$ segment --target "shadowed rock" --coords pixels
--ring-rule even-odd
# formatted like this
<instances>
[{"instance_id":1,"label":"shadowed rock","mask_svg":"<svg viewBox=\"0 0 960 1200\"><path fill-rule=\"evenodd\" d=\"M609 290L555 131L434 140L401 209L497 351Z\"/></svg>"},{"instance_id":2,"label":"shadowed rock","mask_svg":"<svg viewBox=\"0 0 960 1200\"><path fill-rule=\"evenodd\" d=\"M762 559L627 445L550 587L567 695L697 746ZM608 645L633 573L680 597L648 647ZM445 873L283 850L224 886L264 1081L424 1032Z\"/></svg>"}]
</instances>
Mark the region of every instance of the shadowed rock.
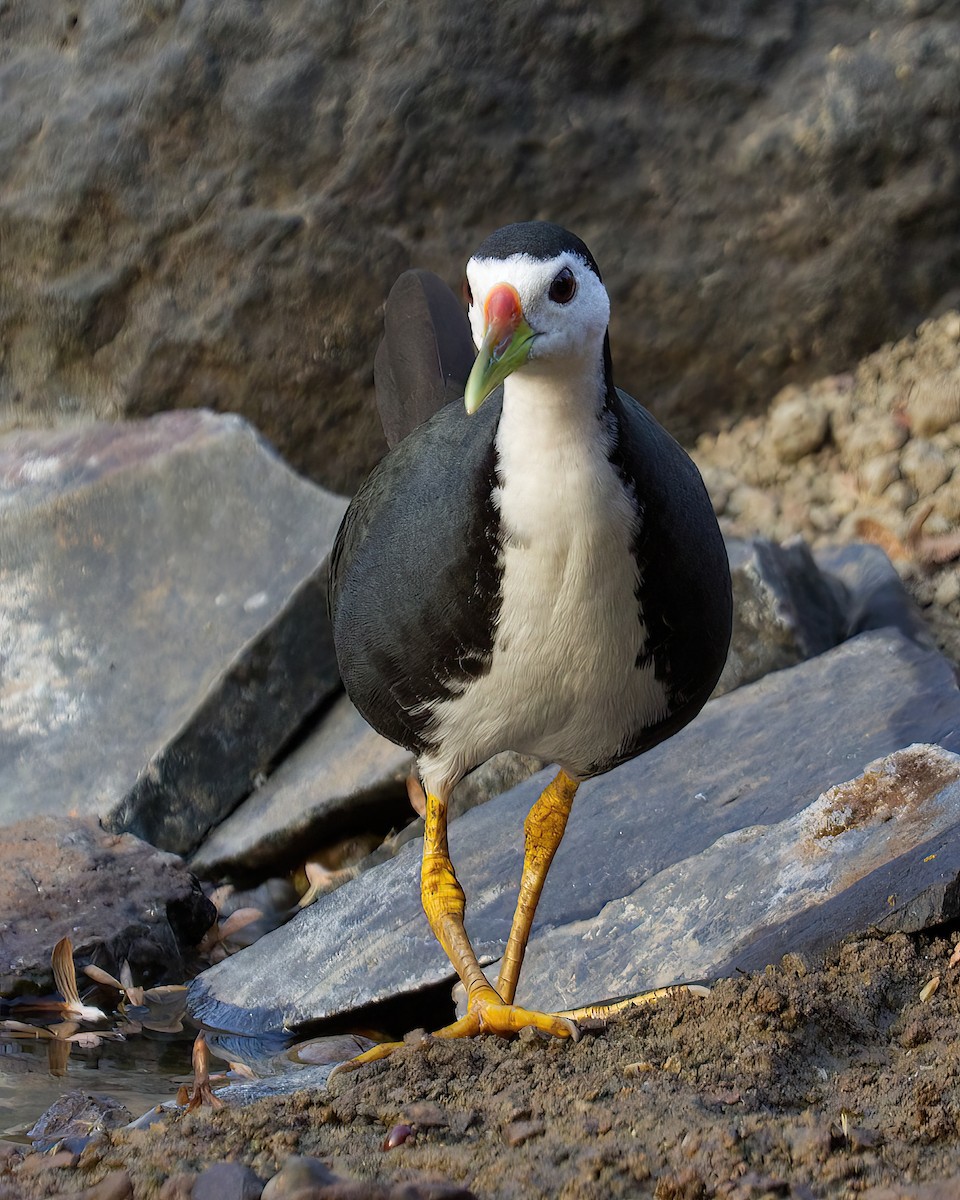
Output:
<instances>
[{"instance_id":1,"label":"shadowed rock","mask_svg":"<svg viewBox=\"0 0 960 1200\"><path fill-rule=\"evenodd\" d=\"M211 875L233 868L253 870L296 855L302 860L325 839L330 841L346 830L351 833L368 826L371 817L381 817L385 805L409 818L412 814L406 795L405 780L414 767L414 756L373 731L344 695L335 701L313 735L280 765L276 772L213 831L191 859L191 866L201 875Z\"/></svg>"},{"instance_id":2,"label":"shadowed rock","mask_svg":"<svg viewBox=\"0 0 960 1200\"><path fill-rule=\"evenodd\" d=\"M709 703L692 725L646 755L582 786L542 897L530 949L552 929L595 919L606 905L636 893L647 880L710 849L724 834L789 820L830 787L856 777L873 760L920 741L960 752L960 696L947 661L893 631L863 634L804 664L775 673ZM392 860L323 898L289 925L197 978L190 992L192 1014L211 1025L243 1031L320 1019L450 978L450 966L426 925L419 899L419 845L412 844ZM467 895L467 927L480 954L494 960L505 945L520 875L523 818L550 775L546 771L451 824L451 853ZM591 983L591 1001L617 993L613 981L638 952L630 937L610 948L602 937L593 944L614 954L618 967ZM772 958L801 946L773 938L764 950ZM704 975L730 956L722 947L701 969ZM741 910L740 938L749 945L749 912ZM837 919L831 931L837 938L852 930ZM637 975L635 991L654 981ZM544 949L543 975L550 974L548 949ZM562 954L553 964L558 974L565 967Z\"/></svg>"},{"instance_id":3,"label":"shadowed rock","mask_svg":"<svg viewBox=\"0 0 960 1200\"><path fill-rule=\"evenodd\" d=\"M129 830L165 849L186 852L246 794L309 713L340 686L324 604L324 562L346 503L292 473L242 419L184 411L141 423L9 435L0 442L0 609L0 825L25 813L95 815L111 828Z\"/></svg>"}]
</instances>

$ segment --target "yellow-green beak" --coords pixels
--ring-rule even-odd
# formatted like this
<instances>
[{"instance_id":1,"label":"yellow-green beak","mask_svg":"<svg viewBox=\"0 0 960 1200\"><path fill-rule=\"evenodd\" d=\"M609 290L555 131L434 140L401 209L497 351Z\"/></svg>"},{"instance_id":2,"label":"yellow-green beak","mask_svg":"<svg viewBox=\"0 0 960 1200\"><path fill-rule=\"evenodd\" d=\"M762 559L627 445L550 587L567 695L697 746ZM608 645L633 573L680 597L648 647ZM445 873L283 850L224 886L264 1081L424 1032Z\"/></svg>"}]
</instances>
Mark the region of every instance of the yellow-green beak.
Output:
<instances>
[{"instance_id":1,"label":"yellow-green beak","mask_svg":"<svg viewBox=\"0 0 960 1200\"><path fill-rule=\"evenodd\" d=\"M499 283L490 290L484 305L485 328L481 346L465 387L464 401L467 414L474 414L482 403L507 377L527 360L535 335L525 318L518 294L511 284Z\"/></svg>"}]
</instances>

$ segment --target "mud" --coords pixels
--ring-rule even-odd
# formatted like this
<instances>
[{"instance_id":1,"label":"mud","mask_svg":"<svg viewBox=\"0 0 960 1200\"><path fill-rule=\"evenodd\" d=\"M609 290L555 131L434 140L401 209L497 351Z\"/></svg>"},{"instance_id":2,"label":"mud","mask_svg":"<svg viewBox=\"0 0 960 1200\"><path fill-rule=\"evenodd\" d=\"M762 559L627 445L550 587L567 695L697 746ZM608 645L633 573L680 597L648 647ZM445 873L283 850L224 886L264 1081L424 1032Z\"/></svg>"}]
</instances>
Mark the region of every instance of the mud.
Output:
<instances>
[{"instance_id":1,"label":"mud","mask_svg":"<svg viewBox=\"0 0 960 1200\"><path fill-rule=\"evenodd\" d=\"M15 1158L0 1162L0 1196L46 1197L77 1192L122 1169L129 1171L136 1199L189 1194L190 1175L227 1158L248 1164L267 1181L291 1154L315 1155L349 1178L398 1184L445 1180L491 1200L545 1196L566 1198L655 1197L659 1200L752 1200L767 1197L824 1198L960 1195L960 966L951 964L956 938L916 939L897 935L845 944L822 965L805 964L793 955L764 973L718 982L706 999L679 994L651 1008L625 1013L600 1029L586 1030L577 1045L523 1036L509 1043L490 1038L455 1043L412 1039L389 1059L335 1078L325 1093L303 1093L241 1109L197 1110L136 1133L118 1132L84 1150L76 1168L25 1173ZM930 1190L920 1184L957 1178L955 1184Z\"/></svg>"}]
</instances>

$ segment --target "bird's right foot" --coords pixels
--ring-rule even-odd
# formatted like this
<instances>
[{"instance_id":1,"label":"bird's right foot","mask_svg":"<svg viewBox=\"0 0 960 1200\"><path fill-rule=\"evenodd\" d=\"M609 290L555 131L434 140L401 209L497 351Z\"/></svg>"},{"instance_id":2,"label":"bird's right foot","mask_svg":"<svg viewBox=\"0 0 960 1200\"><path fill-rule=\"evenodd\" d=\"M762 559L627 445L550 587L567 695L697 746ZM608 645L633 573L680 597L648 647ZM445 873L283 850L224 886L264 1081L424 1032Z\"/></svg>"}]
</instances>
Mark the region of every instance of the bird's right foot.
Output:
<instances>
[{"instance_id":1,"label":"bird's right foot","mask_svg":"<svg viewBox=\"0 0 960 1200\"><path fill-rule=\"evenodd\" d=\"M438 1039L453 1039L489 1034L505 1037L514 1036L524 1029L533 1028L547 1035L577 1041L580 1036L578 1025L568 1017L531 1010L505 1003L493 987L475 988L470 997L467 1013L453 1023L438 1030L431 1037ZM388 1056L405 1043L391 1042L377 1045L335 1068L331 1075L352 1070L367 1063L377 1061Z\"/></svg>"}]
</instances>

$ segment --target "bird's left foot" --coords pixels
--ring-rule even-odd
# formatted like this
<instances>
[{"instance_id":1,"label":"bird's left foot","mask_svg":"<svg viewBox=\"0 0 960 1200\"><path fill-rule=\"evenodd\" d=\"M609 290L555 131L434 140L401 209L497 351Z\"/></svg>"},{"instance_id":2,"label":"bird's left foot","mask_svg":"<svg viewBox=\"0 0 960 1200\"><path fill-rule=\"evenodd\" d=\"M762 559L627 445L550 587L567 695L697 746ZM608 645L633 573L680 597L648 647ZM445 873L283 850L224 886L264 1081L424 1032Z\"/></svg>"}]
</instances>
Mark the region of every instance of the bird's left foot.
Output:
<instances>
[{"instance_id":1,"label":"bird's left foot","mask_svg":"<svg viewBox=\"0 0 960 1200\"><path fill-rule=\"evenodd\" d=\"M474 989L468 1004L468 1012L453 1023L436 1031L431 1037L439 1039L451 1039L490 1034L506 1037L514 1035L526 1028L533 1028L547 1035L577 1041L580 1036L578 1025L568 1017L528 1010L512 1004L506 1004L492 987ZM377 1045L345 1063L339 1064L331 1074L352 1070L359 1066L385 1058L405 1043L391 1042Z\"/></svg>"}]
</instances>

